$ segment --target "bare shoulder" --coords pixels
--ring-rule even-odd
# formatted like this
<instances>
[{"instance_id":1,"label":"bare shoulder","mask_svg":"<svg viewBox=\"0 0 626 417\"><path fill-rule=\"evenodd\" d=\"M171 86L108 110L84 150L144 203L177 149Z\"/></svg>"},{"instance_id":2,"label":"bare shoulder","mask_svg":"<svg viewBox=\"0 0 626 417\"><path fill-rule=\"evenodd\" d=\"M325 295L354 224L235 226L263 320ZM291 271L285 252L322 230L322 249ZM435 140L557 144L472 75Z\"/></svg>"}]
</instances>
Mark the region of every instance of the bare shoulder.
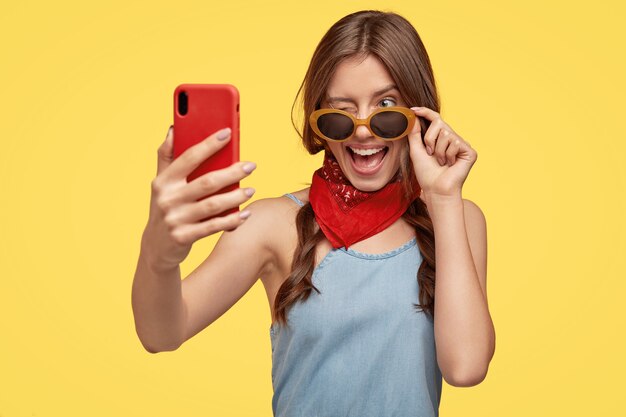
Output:
<instances>
[{"instance_id":1,"label":"bare shoulder","mask_svg":"<svg viewBox=\"0 0 626 417\"><path fill-rule=\"evenodd\" d=\"M483 212L479 206L474 202L468 199L463 198L463 202L464 210L466 220L470 220L474 223L485 223L485 217Z\"/></svg>"},{"instance_id":2,"label":"bare shoulder","mask_svg":"<svg viewBox=\"0 0 626 417\"><path fill-rule=\"evenodd\" d=\"M470 243L476 246L486 246L486 219L484 213L478 205L469 199L463 199L464 217L469 240L470 238Z\"/></svg>"},{"instance_id":3,"label":"bare shoulder","mask_svg":"<svg viewBox=\"0 0 626 417\"><path fill-rule=\"evenodd\" d=\"M264 238L266 244L274 251L282 252L285 243L291 243L294 237L295 227L295 218L300 206L286 196L282 195L277 197L262 198L254 201L244 208L251 211L251 216L246 222L254 229L254 233L261 233ZM293 193L298 198L302 200L308 198L308 191L304 194L296 192Z\"/></svg>"},{"instance_id":4,"label":"bare shoulder","mask_svg":"<svg viewBox=\"0 0 626 417\"><path fill-rule=\"evenodd\" d=\"M252 212L252 215L257 215L257 217L262 217L264 221L273 224L284 223L285 218L284 217L285 214L294 214L294 209L297 213L299 206L294 201L283 195L280 196L264 198L256 200L249 204L246 208ZM308 201L308 191L303 194L302 190L290 193L295 196L300 200L304 202Z\"/></svg>"}]
</instances>

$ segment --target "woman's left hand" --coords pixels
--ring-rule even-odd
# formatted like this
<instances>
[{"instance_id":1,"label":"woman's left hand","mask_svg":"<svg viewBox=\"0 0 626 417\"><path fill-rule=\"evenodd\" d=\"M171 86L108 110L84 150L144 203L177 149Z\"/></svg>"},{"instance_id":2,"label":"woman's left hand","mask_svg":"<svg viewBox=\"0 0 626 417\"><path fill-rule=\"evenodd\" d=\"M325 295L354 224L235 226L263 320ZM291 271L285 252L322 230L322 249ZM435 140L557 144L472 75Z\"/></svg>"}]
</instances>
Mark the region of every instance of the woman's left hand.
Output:
<instances>
[{"instance_id":1,"label":"woman's left hand","mask_svg":"<svg viewBox=\"0 0 626 417\"><path fill-rule=\"evenodd\" d=\"M440 114L431 109L424 107L415 107L411 108L418 117L423 117L431 121L422 141L421 127L418 119L408 136L410 155L418 183L425 194L429 195L452 196L460 194L462 186L477 158L477 152L442 120ZM428 153L427 147L433 151Z\"/></svg>"}]
</instances>

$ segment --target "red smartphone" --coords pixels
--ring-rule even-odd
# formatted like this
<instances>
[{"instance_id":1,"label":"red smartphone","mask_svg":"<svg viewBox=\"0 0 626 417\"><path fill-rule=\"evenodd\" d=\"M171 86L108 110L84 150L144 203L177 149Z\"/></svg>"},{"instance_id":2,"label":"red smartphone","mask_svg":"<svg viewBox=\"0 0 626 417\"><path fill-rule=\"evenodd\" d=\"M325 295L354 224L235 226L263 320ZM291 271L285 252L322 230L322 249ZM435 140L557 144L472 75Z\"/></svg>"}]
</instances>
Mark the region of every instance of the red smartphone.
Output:
<instances>
[{"instance_id":1,"label":"red smartphone","mask_svg":"<svg viewBox=\"0 0 626 417\"><path fill-rule=\"evenodd\" d=\"M178 157L188 148L202 141L215 132L227 127L231 127L231 138L227 145L201 163L197 168L188 175L187 180L189 182L211 171L227 168L234 163L239 161L239 94L237 88L229 84L181 84L174 90L174 142L173 146L174 158ZM214 194L227 192L239 188L239 181L219 190ZM239 211L238 206L200 221L204 221L214 217L222 216ZM198 202L209 195L198 198Z\"/></svg>"}]
</instances>

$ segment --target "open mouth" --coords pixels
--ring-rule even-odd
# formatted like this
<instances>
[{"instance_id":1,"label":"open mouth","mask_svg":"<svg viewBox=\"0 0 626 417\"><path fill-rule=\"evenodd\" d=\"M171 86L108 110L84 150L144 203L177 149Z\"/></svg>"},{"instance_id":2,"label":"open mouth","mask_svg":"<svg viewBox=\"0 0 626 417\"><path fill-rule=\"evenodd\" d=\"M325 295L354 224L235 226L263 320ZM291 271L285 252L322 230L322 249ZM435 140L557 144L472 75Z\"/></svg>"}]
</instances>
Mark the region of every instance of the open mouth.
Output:
<instances>
[{"instance_id":1,"label":"open mouth","mask_svg":"<svg viewBox=\"0 0 626 417\"><path fill-rule=\"evenodd\" d=\"M347 145L347 150L353 162L354 167L359 171L368 172L373 170L380 166L389 150L388 146L375 149L353 149Z\"/></svg>"}]
</instances>

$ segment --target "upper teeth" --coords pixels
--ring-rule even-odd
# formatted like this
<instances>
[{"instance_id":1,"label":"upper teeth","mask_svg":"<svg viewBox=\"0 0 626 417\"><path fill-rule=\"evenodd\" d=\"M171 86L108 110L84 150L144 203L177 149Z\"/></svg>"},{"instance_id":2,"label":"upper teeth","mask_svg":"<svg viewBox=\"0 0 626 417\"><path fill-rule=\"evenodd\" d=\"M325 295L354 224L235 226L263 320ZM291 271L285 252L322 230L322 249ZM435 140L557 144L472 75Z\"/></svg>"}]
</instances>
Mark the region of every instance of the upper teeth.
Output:
<instances>
[{"instance_id":1,"label":"upper teeth","mask_svg":"<svg viewBox=\"0 0 626 417\"><path fill-rule=\"evenodd\" d=\"M350 147L351 150L355 153L363 156L372 155L386 148L385 147L368 149L361 149Z\"/></svg>"}]
</instances>

